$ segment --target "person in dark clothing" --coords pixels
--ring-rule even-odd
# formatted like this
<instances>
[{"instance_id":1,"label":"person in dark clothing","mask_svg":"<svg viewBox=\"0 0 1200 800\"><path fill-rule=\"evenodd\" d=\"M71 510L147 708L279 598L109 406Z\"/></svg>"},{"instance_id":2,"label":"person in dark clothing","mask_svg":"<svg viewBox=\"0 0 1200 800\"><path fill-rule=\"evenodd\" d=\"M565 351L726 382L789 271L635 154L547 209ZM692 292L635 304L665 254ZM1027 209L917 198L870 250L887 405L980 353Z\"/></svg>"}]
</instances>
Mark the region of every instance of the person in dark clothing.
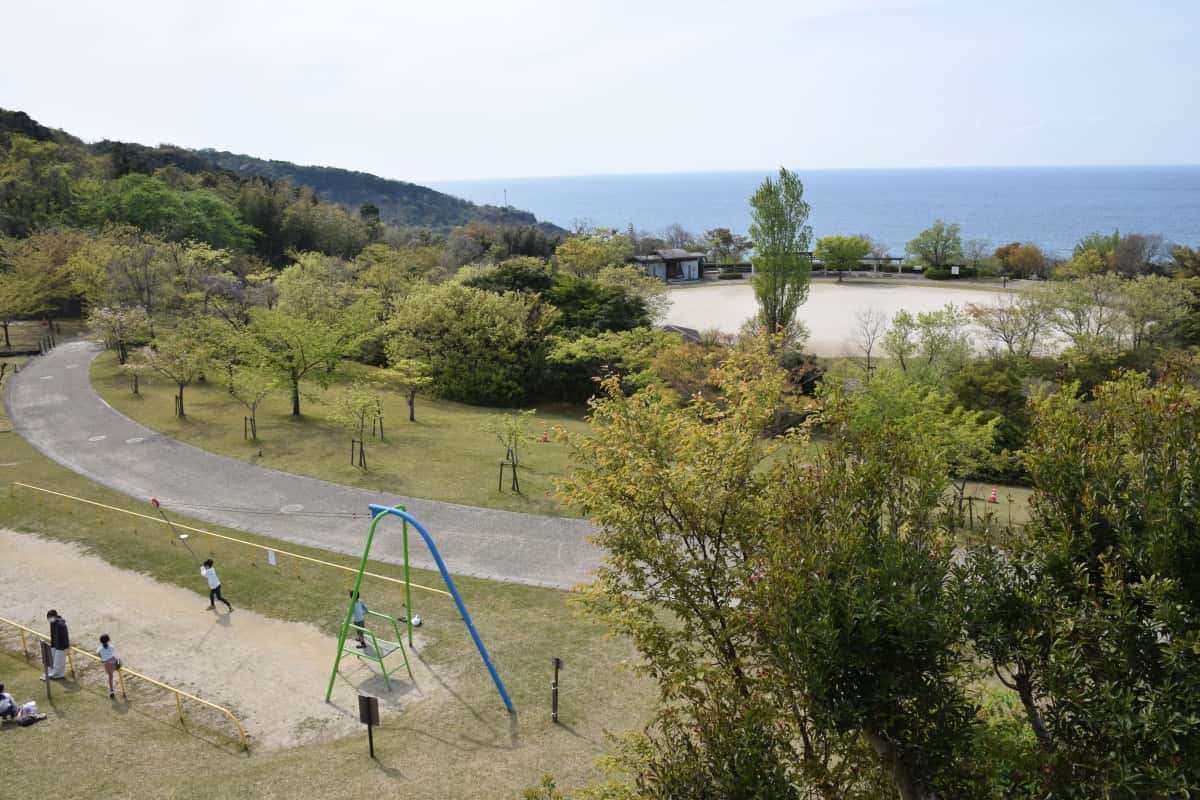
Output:
<instances>
[{"instance_id":1,"label":"person in dark clothing","mask_svg":"<svg viewBox=\"0 0 1200 800\"><path fill-rule=\"evenodd\" d=\"M6 692L4 684L0 683L0 719L15 719L18 707L12 695Z\"/></svg>"},{"instance_id":2,"label":"person in dark clothing","mask_svg":"<svg viewBox=\"0 0 1200 800\"><path fill-rule=\"evenodd\" d=\"M65 678L67 650L70 646L69 631L65 620L52 608L47 615L50 625L50 642L53 654L52 665L48 675L52 679L61 679Z\"/></svg>"}]
</instances>

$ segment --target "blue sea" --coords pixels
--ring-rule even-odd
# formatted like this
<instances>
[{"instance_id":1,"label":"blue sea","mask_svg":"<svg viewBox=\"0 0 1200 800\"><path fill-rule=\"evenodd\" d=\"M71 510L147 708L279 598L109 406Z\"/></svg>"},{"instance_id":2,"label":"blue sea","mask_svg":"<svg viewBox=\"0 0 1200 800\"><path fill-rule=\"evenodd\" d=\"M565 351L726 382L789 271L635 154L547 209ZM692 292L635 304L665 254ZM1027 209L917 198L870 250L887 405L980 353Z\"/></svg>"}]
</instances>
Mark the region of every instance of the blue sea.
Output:
<instances>
[{"instance_id":1,"label":"blue sea","mask_svg":"<svg viewBox=\"0 0 1200 800\"><path fill-rule=\"evenodd\" d=\"M1074 243L1088 232L1117 230L1161 235L1170 242L1200 246L1200 167L1194 166L1112 167L799 170L811 208L810 221L816 235L865 234L888 245L894 254L902 254L906 242L937 218L961 224L963 239L984 239L996 245L1012 241L1033 242L1058 255L1069 255ZM567 228L577 219L601 226L657 232L675 222L696 233L718 226L745 233L750 221L748 199L766 172L716 172L476 180L433 183L434 188L480 203L509 204Z\"/></svg>"}]
</instances>

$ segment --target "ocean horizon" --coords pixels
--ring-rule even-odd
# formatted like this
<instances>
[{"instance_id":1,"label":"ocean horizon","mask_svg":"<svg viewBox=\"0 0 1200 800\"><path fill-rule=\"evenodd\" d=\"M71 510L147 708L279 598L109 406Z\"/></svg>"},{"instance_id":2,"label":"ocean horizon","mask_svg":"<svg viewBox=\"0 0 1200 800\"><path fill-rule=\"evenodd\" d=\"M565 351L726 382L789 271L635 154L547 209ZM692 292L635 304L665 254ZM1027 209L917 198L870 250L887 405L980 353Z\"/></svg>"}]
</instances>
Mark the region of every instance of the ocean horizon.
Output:
<instances>
[{"instance_id":1,"label":"ocean horizon","mask_svg":"<svg viewBox=\"0 0 1200 800\"><path fill-rule=\"evenodd\" d=\"M1068 256L1077 240L1093 231L1156 234L1173 243L1200 246L1200 165L1148 166L996 167L796 170L804 183L814 235L864 234L887 245L893 254L902 254L906 242L938 218L961 225L963 239L985 239L995 246L1011 241L1034 242L1056 256ZM478 203L505 204L535 213L539 219L570 228L577 219L599 226L658 232L674 222L697 234L718 226L745 233L750 223L749 197L768 172L740 171L516 178L429 182L431 187Z\"/></svg>"}]
</instances>

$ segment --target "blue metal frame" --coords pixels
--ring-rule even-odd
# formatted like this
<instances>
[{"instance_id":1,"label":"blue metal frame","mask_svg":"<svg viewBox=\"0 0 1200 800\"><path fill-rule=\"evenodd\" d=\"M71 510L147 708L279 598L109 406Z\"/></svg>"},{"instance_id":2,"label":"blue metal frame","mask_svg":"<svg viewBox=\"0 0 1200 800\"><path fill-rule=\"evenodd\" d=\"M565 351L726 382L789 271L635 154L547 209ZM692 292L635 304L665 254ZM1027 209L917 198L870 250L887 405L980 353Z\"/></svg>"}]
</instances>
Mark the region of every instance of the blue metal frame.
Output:
<instances>
[{"instance_id":1,"label":"blue metal frame","mask_svg":"<svg viewBox=\"0 0 1200 800\"><path fill-rule=\"evenodd\" d=\"M443 560L437 547L428 531L418 520L406 511L393 507L376 504L368 504L375 521L384 515L394 515L415 527L422 537L433 556L442 577L454 601L508 711L513 713L514 707L504 683L492 662L489 653L475 627L472 619Z\"/></svg>"}]
</instances>

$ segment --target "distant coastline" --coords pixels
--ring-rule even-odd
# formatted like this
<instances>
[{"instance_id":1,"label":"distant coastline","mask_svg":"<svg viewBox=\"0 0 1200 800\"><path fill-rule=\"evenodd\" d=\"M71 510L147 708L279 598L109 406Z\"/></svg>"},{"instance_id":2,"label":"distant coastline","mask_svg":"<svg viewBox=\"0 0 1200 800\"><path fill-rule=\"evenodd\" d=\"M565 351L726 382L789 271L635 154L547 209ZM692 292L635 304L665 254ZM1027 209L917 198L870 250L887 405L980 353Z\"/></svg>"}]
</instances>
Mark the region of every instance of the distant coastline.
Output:
<instances>
[{"instance_id":1,"label":"distant coastline","mask_svg":"<svg viewBox=\"0 0 1200 800\"><path fill-rule=\"evenodd\" d=\"M1173 166L1028 167L802 170L815 235L864 233L886 243L894 253L900 254L906 241L937 218L962 224L963 239L984 238L996 245L1011 241L1032 241L1054 254L1067 255L1079 237L1096 230L1161 234L1168 241L1192 245L1200 244L1200 165ZM696 233L718 225L745 232L749 222L747 198L766 172L720 172L533 178L432 182L433 188L479 203L501 205L507 202L567 228L577 218L601 226L657 231L675 222Z\"/></svg>"}]
</instances>

